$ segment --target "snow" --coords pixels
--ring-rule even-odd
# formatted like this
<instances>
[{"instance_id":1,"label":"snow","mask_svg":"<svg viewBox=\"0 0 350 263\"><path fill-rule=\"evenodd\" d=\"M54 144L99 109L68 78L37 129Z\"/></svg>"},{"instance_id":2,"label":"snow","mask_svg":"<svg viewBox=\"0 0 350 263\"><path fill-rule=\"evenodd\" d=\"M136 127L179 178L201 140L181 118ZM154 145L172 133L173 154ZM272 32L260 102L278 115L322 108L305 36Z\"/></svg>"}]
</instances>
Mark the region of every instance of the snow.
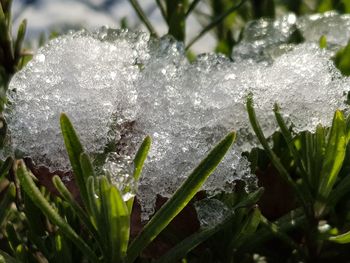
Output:
<instances>
[{"instance_id":1,"label":"snow","mask_svg":"<svg viewBox=\"0 0 350 263\"><path fill-rule=\"evenodd\" d=\"M256 59L255 53L247 57L241 56L233 62L223 56L212 54L203 54L193 63L188 63L183 45L168 36L156 41L146 34L103 28L94 33L82 31L57 38L39 50L31 62L11 80L9 93L11 102L6 115L10 132L12 149L19 149L27 155L31 156L36 163L46 165L53 170L70 168L59 127L59 116L61 112L67 113L76 128L87 151L97 160L104 159L106 164L100 173L108 173L120 189L134 182L130 179L132 159L144 136L150 135L153 142L138 188L138 196L141 201L144 219L153 212L156 194L168 197L175 191L201 159L229 132L235 129L238 133L237 142L203 188L213 195L219 191L232 191L235 179L252 180L247 159L241 155L243 151L249 150L257 145L250 127L245 107L246 97L251 91L254 95L256 112L265 133L268 137L277 129L272 110L274 103L279 102L283 114L296 132L305 130L314 131L317 124L330 125L335 109L345 109L344 101L349 88L349 78L343 78L330 59L332 52L320 49L315 43L294 44L291 48L274 57ZM281 43L292 27L287 27L281 37ZM131 192L123 198L129 199L135 192ZM280 43L268 43L271 47ZM277 34L271 29L268 34ZM107 149L111 149L112 153L107 154ZM117 173L123 173L119 179Z\"/></svg>"}]
</instances>

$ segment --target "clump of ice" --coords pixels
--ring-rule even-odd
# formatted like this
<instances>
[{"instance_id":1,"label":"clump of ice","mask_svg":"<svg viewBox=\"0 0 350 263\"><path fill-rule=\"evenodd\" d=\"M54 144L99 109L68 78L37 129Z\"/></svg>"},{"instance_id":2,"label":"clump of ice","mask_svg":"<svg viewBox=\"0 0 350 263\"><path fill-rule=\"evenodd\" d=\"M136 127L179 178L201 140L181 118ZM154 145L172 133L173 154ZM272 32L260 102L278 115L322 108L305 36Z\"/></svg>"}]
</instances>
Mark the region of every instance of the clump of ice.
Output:
<instances>
[{"instance_id":1,"label":"clump of ice","mask_svg":"<svg viewBox=\"0 0 350 263\"><path fill-rule=\"evenodd\" d=\"M195 203L195 207L200 225L202 229L215 226L223 222L227 217L231 215L232 211L223 203L220 201L216 199L204 199Z\"/></svg>"},{"instance_id":2,"label":"clump of ice","mask_svg":"<svg viewBox=\"0 0 350 263\"><path fill-rule=\"evenodd\" d=\"M307 15L298 18L293 14L288 14L274 20L270 18L264 18L247 23L244 29L242 38L238 45L234 47L232 55L234 59L238 60L243 59L252 59L256 61L270 61L283 54L293 49L300 42L318 43L321 37L325 36L327 40L329 50L334 51L341 46L346 45L350 37L350 14L341 15L333 11L321 14Z\"/></svg>"},{"instance_id":3,"label":"clump of ice","mask_svg":"<svg viewBox=\"0 0 350 263\"><path fill-rule=\"evenodd\" d=\"M322 35L326 36L328 43L339 46L343 46L347 44L350 38L350 15L348 14L339 15L339 14L333 11L331 11L321 14L316 14L312 15L304 16L298 19L297 25L303 34L304 38L308 41L318 42Z\"/></svg>"},{"instance_id":4,"label":"clump of ice","mask_svg":"<svg viewBox=\"0 0 350 263\"><path fill-rule=\"evenodd\" d=\"M329 58L329 52L318 48L315 44L299 45L268 63L242 59L234 62L219 55L203 54L193 64L187 61L183 45L168 37L158 40L151 39L144 33L110 30L104 28L96 33L80 32L60 37L38 51L37 55L22 71L15 75L10 85L11 104L7 116L13 148L19 148L37 163L56 169L70 169L59 127L59 113L66 112L74 124L87 151L98 158L104 157L109 149L119 158L107 161L107 171L112 174L123 172L126 179L114 181L122 188L125 183L130 184L127 165L118 161L132 158L145 135L151 135L153 142L138 188L138 193L145 217L153 212L156 194L169 197L185 179L189 173L218 141L233 129L239 132L237 142L203 188L212 193L219 191L232 191L235 179L251 179L248 161L240 154L256 145L245 108L245 100L248 93L254 93L257 114L267 136L277 130L272 111L274 101L279 103L286 118L295 125L295 131L314 130L317 124L330 125L334 110L344 107L344 93L348 90L349 80L342 77Z\"/></svg>"},{"instance_id":5,"label":"clump of ice","mask_svg":"<svg viewBox=\"0 0 350 263\"><path fill-rule=\"evenodd\" d=\"M274 55L274 53L279 53L290 50L292 48L288 44L300 41L300 37L296 27L297 17L293 14L289 14L275 20L269 18L265 18L249 22L245 27L242 39L238 45L234 47L232 56L236 59L248 59L262 60Z\"/></svg>"}]
</instances>

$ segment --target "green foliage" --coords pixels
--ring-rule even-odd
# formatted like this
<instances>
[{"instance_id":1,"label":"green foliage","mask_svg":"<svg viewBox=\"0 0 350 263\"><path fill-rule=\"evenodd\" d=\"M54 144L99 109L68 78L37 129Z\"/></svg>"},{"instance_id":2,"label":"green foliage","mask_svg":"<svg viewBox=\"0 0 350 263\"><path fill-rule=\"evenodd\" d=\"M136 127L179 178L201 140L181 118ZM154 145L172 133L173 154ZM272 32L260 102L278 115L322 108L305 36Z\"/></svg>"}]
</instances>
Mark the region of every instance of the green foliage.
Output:
<instances>
[{"instance_id":1,"label":"green foliage","mask_svg":"<svg viewBox=\"0 0 350 263\"><path fill-rule=\"evenodd\" d=\"M36 249L42 253L42 257L54 262L58 259L58 255L65 258L67 262L73 262L74 255L73 250L75 246L80 250L78 261L87 260L91 262L134 262L147 245L159 235L179 212L187 205L219 163L231 146L235 138L235 133L228 134L193 171L179 189L153 217L135 239L129 245L132 208L131 200L124 201L120 190L110 182L107 176L96 176L94 167L80 142L79 138L66 114L62 114L60 120L62 133L78 187L82 203L75 199L66 187L59 176L53 176L53 182L61 197L52 199L45 189L41 189L36 185L35 178L27 168L22 160L16 161L14 167L24 203L18 207L25 206L25 218L16 223L4 222L4 218L9 217L8 213L0 213L0 218L7 230L8 239L14 260L23 261L28 255L35 256L27 242L35 244ZM134 173L135 180L139 178L151 143L150 137L146 137L135 157L134 162L135 166ZM16 192L14 184L10 184L6 197L0 204L1 211L10 211L6 209L14 201ZM233 210L254 204L260 195L261 190L248 196L235 206ZM208 238L223 227L223 222L209 231L200 232L199 237L195 237L195 243ZM16 228L21 227L28 223L30 234L25 238L29 241L24 241ZM184 241L178 245L186 248L186 252L192 250L196 245L187 246L188 241ZM12 159L8 159L0 169L4 173L8 169ZM35 223L43 219L47 220L49 230ZM43 236L51 242L45 242L41 240ZM175 257L168 254L167 258ZM28 262L35 262L34 258ZM83 239L82 235L88 237ZM82 225L84 230L82 234Z\"/></svg>"},{"instance_id":2,"label":"green foliage","mask_svg":"<svg viewBox=\"0 0 350 263\"><path fill-rule=\"evenodd\" d=\"M343 167L349 140L349 120L345 118L343 113L340 110L335 112L332 125L329 129L324 127L318 126L315 133L305 132L298 134L294 136L284 121L276 104L274 109L276 120L280 128L280 131L290 152L295 168L294 172L297 176L291 173L289 168L282 164L281 158L276 155L270 147L266 139L256 118L254 110L252 96L249 96L247 100L247 108L252 127L270 160L278 172L278 175L289 184L298 198L305 217L305 225L304 234L307 241L305 251L301 251L300 254L312 261L320 259L320 250L324 241L325 236L320 232L319 227L321 221L327 219L333 211L332 210L339 198L339 194L338 187L348 183L349 176L340 177L340 173ZM349 241L350 234L345 234L338 237L330 237L330 240L344 243ZM289 236L280 237L290 243ZM349 187L345 191L349 193ZM279 231L276 232L280 235Z\"/></svg>"},{"instance_id":3,"label":"green foliage","mask_svg":"<svg viewBox=\"0 0 350 263\"><path fill-rule=\"evenodd\" d=\"M270 262L328 262L332 260L347 262L350 248L350 214L349 207L350 185L350 148L349 144L350 128L350 118L340 111L335 112L331 128L318 126L315 132L294 133L283 118L278 105L274 107L275 119L280 129L270 138L265 137L255 114L253 99L250 95L247 100L247 113L254 131L263 149L256 148L247 154L253 171L262 179L269 176L273 179L264 184L264 179L260 182L264 188L279 181L286 183L278 191L278 197L268 201L268 206L273 206L277 199L293 203L283 213L272 216L265 210L264 202L270 193L261 187L247 194L244 184L235 183L232 193L222 193L212 197L222 204L229 213L213 225L201 227L184 235L172 226L185 210L191 207L193 199L207 198L198 193L201 186L214 170L231 146L235 138L235 133L228 134L189 175L188 179L176 192L135 235L131 235L138 212L134 198L122 200L129 187L122 192L112 184L108 176L99 174L98 161L93 165L68 117L63 113L60 120L62 133L77 187L78 197L73 194L57 174L52 179L55 189L45 188L26 166L23 160L14 160L10 157L0 163L0 262L126 262L256 262L256 257L260 255ZM168 28L168 33L178 40L184 41L190 58L195 58L190 48L209 32L216 37L216 51L230 56L233 47L239 42L246 23L253 19L264 17L273 18L279 13L292 11L298 15L335 10L341 13L350 13L350 2L345 0L195 0L154 0ZM0 113L6 102L6 92L11 77L32 57L23 49L26 21L21 22L15 38L12 35L11 0L0 0ZM146 137L135 155L133 177L138 182L151 145L151 137ZM335 64L344 75L350 75L350 43L337 52L334 58ZM153 36L159 37L154 27L137 0L129 0L139 18ZM186 32L190 15L203 26L196 36L188 36ZM5 137L6 123L1 114L0 140L2 145ZM304 41L297 30L290 41L297 44ZM149 248L169 246L167 250L153 254ZM319 48L327 48L327 38L320 35ZM198 220L193 216L185 219L186 224ZM170 245L161 241L171 236ZM292 196L285 196L285 189L292 191ZM40 46L46 41L42 36ZM128 21L123 21L125 28Z\"/></svg>"},{"instance_id":4,"label":"green foliage","mask_svg":"<svg viewBox=\"0 0 350 263\"><path fill-rule=\"evenodd\" d=\"M341 72L343 75L348 76L350 75L350 43L348 43L345 47L341 48L336 54L334 58L334 62L336 66Z\"/></svg>"}]
</instances>

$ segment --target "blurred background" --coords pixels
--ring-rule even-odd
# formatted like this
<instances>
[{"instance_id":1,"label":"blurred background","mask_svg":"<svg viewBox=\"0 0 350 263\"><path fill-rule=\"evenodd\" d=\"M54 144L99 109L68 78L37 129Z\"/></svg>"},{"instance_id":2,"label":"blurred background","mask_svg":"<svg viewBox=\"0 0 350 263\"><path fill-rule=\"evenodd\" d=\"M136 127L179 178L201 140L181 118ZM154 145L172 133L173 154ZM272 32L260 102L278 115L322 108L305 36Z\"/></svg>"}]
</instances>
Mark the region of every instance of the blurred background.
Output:
<instances>
[{"instance_id":1,"label":"blurred background","mask_svg":"<svg viewBox=\"0 0 350 263\"><path fill-rule=\"evenodd\" d=\"M57 33L64 33L70 30L77 30L83 28L93 30L104 25L115 28L126 27L131 29L147 31L146 27L139 19L134 9L128 0L13 0L13 7L14 30L16 30L20 22L24 19L28 19L27 35L27 39L37 39L44 36L49 37L52 32ZM141 0L139 3L159 35L165 35L168 29L155 0ZM199 53L211 51L215 48L215 38L208 33L192 47ZM200 22L193 15L188 18L186 32L189 35L194 35L199 32L202 26ZM211 12L204 3L199 3L196 8L201 10L201 12ZM35 46L35 40L32 44Z\"/></svg>"}]
</instances>

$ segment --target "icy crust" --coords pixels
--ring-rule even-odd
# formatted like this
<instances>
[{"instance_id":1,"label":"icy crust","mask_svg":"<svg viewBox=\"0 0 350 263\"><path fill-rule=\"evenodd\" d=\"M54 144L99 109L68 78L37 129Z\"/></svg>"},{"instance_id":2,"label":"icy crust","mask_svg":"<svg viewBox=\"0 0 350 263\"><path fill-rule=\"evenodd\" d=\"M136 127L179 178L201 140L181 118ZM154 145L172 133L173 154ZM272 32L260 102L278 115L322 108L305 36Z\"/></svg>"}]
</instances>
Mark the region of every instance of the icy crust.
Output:
<instances>
[{"instance_id":1,"label":"icy crust","mask_svg":"<svg viewBox=\"0 0 350 263\"><path fill-rule=\"evenodd\" d=\"M276 125L271 116L274 102L278 102L284 115L295 127L295 131L308 130L313 131L317 124L330 125L334 110L344 107L345 94L348 90L350 80L341 77L329 58L331 53L312 44L301 44L270 62L256 62L250 59L233 62L219 55L204 54L193 63L189 63L182 44L167 37L159 41L151 39L145 33L134 33L103 28L97 33L80 32L57 38L41 49L30 63L12 79L10 86L11 105L7 111L8 126L11 132L12 146L31 156L37 164L43 164L53 169L70 169L59 126L59 116L61 112L66 112L74 124L87 151L97 158L103 158L107 148L111 151L103 168L104 173L109 174L122 191L126 184L134 184L130 178L132 158L145 135L151 135L153 142L138 188L138 194L144 213L144 219L153 212L156 194L168 197L174 192L189 173L218 141L232 130L238 131L237 142L203 188L213 194L219 191L231 191L235 180L240 179L248 181L252 178L247 160L241 156L242 151L248 150L257 145L250 127L245 107L245 100L248 93L253 92L258 117L267 136L276 131ZM124 199L130 198L134 193L124 193ZM121 179L117 174L124 174Z\"/></svg>"},{"instance_id":2,"label":"icy crust","mask_svg":"<svg viewBox=\"0 0 350 263\"><path fill-rule=\"evenodd\" d=\"M346 45L350 37L350 14L340 15L334 11L330 11L322 14L306 15L298 18L292 13L283 16L275 20L266 18L248 22L244 29L242 38L238 45L234 46L232 56L235 60L250 59L257 61L270 61L294 48L296 44L303 42L318 43L322 35L326 37L329 49L334 51L341 46Z\"/></svg>"}]
</instances>

